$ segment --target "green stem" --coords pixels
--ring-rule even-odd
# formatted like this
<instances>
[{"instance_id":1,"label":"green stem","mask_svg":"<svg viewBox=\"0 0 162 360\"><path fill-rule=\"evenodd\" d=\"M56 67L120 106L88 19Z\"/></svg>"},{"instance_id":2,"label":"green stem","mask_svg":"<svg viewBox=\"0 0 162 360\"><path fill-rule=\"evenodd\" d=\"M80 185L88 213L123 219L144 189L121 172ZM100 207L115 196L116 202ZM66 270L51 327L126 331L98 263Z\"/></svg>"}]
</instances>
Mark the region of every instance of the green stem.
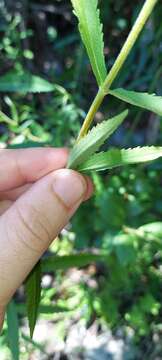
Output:
<instances>
[{"instance_id":1,"label":"green stem","mask_svg":"<svg viewBox=\"0 0 162 360\"><path fill-rule=\"evenodd\" d=\"M90 126L97 111L103 100L105 96L105 93L103 93L102 88L100 88L94 100L91 105L81 129L77 140L78 141L86 134Z\"/></svg>"},{"instance_id":2,"label":"green stem","mask_svg":"<svg viewBox=\"0 0 162 360\"><path fill-rule=\"evenodd\" d=\"M107 76L103 84L100 88L89 110L79 134L77 141L79 141L87 132L93 120L95 115L105 96L107 95L110 88L126 60L135 43L145 24L153 10L158 0L146 0L140 13L126 41L115 62Z\"/></svg>"}]
</instances>

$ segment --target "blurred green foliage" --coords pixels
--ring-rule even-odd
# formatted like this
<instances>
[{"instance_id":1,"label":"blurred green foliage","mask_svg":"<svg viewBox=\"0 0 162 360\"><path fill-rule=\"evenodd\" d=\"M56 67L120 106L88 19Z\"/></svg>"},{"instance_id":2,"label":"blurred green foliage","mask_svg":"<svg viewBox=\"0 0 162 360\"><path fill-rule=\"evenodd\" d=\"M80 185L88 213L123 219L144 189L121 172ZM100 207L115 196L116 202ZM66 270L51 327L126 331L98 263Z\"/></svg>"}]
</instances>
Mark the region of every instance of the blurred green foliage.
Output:
<instances>
[{"instance_id":1,"label":"blurred green foliage","mask_svg":"<svg viewBox=\"0 0 162 360\"><path fill-rule=\"evenodd\" d=\"M162 164L160 160L151 165L125 168L106 173L102 176L94 174L93 179L96 189L94 197L80 209L70 225L62 233L42 259L43 274L50 274L51 282L47 285L43 285L40 312L40 318L44 318L55 322L55 329L64 340L68 331L64 321L77 319L89 326L96 321L101 328L106 324L114 333L121 327L127 335L132 329L134 338L140 349L141 359L152 359L151 354L155 346L154 339L158 339L158 346L161 340L162 320L162 218ZM96 89L87 58L77 31L75 18L72 16L70 2L64 1L7 1L0 0L0 64L0 107L13 121L0 121L0 148L8 148L35 146L70 146L73 142ZM149 88L161 95L162 91L161 77L162 73L162 6L160 1L152 18L147 25L116 82L120 86L127 85L127 88L144 91ZM126 0L107 1L101 0L101 4L106 46L105 50L108 68L111 66L126 36L141 5L141 0L133 4ZM126 124L112 137L112 144L130 146L146 144L161 144L162 136L160 119L134 107ZM16 343L9 340L12 319L19 319L20 332L19 349L21 359L28 359L28 354L37 349L48 358L46 347L29 339L24 330L26 311L23 292L18 291L8 310L8 317L0 340L1 360L11 358L9 346L12 350L13 360L20 358L17 350L12 349ZM96 122L101 120L107 112L114 114L117 107L123 107L117 100L109 98L97 114ZM158 355L162 354L161 345Z\"/></svg>"}]
</instances>

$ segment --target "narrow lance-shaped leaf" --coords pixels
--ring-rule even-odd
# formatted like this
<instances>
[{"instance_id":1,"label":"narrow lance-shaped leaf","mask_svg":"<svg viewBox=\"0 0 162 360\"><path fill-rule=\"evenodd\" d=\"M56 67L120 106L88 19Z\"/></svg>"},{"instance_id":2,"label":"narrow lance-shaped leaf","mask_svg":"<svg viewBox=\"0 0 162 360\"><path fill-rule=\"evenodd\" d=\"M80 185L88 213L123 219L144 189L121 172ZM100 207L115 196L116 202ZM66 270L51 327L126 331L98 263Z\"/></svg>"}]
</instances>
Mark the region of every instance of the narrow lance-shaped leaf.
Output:
<instances>
[{"instance_id":1,"label":"narrow lance-shaped leaf","mask_svg":"<svg viewBox=\"0 0 162 360\"><path fill-rule=\"evenodd\" d=\"M98 0L71 0L73 5L75 14L78 18L79 24L79 29L81 36L83 42L86 48L91 64L94 74L99 86L104 82L107 73L106 68L104 56L104 47L102 27L103 27L100 21L99 11L97 8L98 4Z\"/></svg>"},{"instance_id":2,"label":"narrow lance-shaped leaf","mask_svg":"<svg viewBox=\"0 0 162 360\"><path fill-rule=\"evenodd\" d=\"M147 110L151 111L160 116L162 116L162 97L155 94L151 94L126 90L121 88L113 90L109 90L109 94L119 99L135 106L143 108Z\"/></svg>"},{"instance_id":3,"label":"narrow lance-shaped leaf","mask_svg":"<svg viewBox=\"0 0 162 360\"><path fill-rule=\"evenodd\" d=\"M72 168L75 169L79 165L88 159L92 154L96 152L105 141L119 126L124 120L129 112L126 109L125 111L114 117L106 121L104 121L100 124L95 127L93 127L91 131L78 142L71 151L68 163L68 168Z\"/></svg>"},{"instance_id":4,"label":"narrow lance-shaped leaf","mask_svg":"<svg viewBox=\"0 0 162 360\"><path fill-rule=\"evenodd\" d=\"M3 122L8 124L9 125L14 125L12 126L17 125L17 122L11 119L5 114L0 110L0 122Z\"/></svg>"},{"instance_id":5,"label":"narrow lance-shaped leaf","mask_svg":"<svg viewBox=\"0 0 162 360\"><path fill-rule=\"evenodd\" d=\"M41 291L41 266L39 261L27 278L25 284L25 289L27 308L27 312L29 324L31 339L33 336L34 330L37 318L38 313L38 309L40 301Z\"/></svg>"},{"instance_id":6,"label":"narrow lance-shaped leaf","mask_svg":"<svg viewBox=\"0 0 162 360\"><path fill-rule=\"evenodd\" d=\"M162 157L162 147L156 147L152 146L148 147L147 146L141 148L139 147L131 149L112 149L106 152L103 152L95 154L88 160L79 166L78 169L80 171L88 171L92 170L97 171L101 171L124 165L133 164L151 161L156 159L160 157Z\"/></svg>"},{"instance_id":7,"label":"narrow lance-shaped leaf","mask_svg":"<svg viewBox=\"0 0 162 360\"><path fill-rule=\"evenodd\" d=\"M17 309L15 304L13 300L8 304L7 309L7 334L9 347L12 354L12 359L15 360L19 360L20 353L19 344L19 333L18 316Z\"/></svg>"},{"instance_id":8,"label":"narrow lance-shaped leaf","mask_svg":"<svg viewBox=\"0 0 162 360\"><path fill-rule=\"evenodd\" d=\"M73 267L82 267L94 262L101 261L107 259L107 255L105 254L82 253L77 253L79 254L75 254L60 256L51 256L42 260L42 270L45 271L55 271L60 269L62 270L66 270Z\"/></svg>"}]
</instances>

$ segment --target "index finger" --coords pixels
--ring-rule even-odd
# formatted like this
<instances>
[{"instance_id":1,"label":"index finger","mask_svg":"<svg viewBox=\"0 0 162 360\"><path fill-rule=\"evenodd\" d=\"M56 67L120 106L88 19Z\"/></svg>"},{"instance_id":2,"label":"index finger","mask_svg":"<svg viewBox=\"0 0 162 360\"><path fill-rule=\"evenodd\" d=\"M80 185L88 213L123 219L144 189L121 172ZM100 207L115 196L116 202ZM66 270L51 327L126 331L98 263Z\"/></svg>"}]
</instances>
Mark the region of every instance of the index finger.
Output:
<instances>
[{"instance_id":1,"label":"index finger","mask_svg":"<svg viewBox=\"0 0 162 360\"><path fill-rule=\"evenodd\" d=\"M67 149L59 148L32 148L28 149L21 149L17 150L1 149L0 152L0 169L1 173L0 178L0 191L6 191L23 185L29 183L35 182L43 176L54 170L65 167L67 161L68 153Z\"/></svg>"}]
</instances>

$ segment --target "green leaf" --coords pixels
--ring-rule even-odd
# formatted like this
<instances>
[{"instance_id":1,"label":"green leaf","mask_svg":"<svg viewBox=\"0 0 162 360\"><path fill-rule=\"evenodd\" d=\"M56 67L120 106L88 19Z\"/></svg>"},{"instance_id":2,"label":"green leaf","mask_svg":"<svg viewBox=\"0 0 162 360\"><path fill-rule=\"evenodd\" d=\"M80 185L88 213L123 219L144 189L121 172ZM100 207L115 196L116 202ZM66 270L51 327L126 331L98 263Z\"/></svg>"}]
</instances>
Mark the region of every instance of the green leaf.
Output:
<instances>
[{"instance_id":1,"label":"green leaf","mask_svg":"<svg viewBox=\"0 0 162 360\"><path fill-rule=\"evenodd\" d=\"M114 249L118 258L118 259L121 264L121 265L126 266L129 264L132 264L132 262L135 262L137 255L137 250L135 244L135 237L134 235L120 234L116 236L115 236L113 241Z\"/></svg>"},{"instance_id":2,"label":"green leaf","mask_svg":"<svg viewBox=\"0 0 162 360\"><path fill-rule=\"evenodd\" d=\"M39 261L27 278L25 284L25 291L26 295L27 311L28 319L29 323L30 333L31 339L33 336L34 330L37 318L39 305L40 304L41 290L41 265Z\"/></svg>"},{"instance_id":3,"label":"green leaf","mask_svg":"<svg viewBox=\"0 0 162 360\"><path fill-rule=\"evenodd\" d=\"M0 77L0 92L9 92L26 93L47 92L53 91L55 86L42 78L31 74L27 72L23 72L11 71L6 74L5 75Z\"/></svg>"},{"instance_id":4,"label":"green leaf","mask_svg":"<svg viewBox=\"0 0 162 360\"><path fill-rule=\"evenodd\" d=\"M54 305L46 305L40 304L39 309L39 314L50 314L68 312L70 311L70 308L62 305L58 305L57 303ZM17 309L19 314L25 316L26 312L26 308L25 304L21 303L20 305L20 303L16 305Z\"/></svg>"},{"instance_id":5,"label":"green leaf","mask_svg":"<svg viewBox=\"0 0 162 360\"><path fill-rule=\"evenodd\" d=\"M96 152L105 141L119 126L124 120L128 114L127 110L118 115L106 121L104 121L100 124L95 127L93 127L91 131L89 131L87 135L82 138L73 148L70 154L70 156L68 162L68 168L72 168L74 169L76 168L85 161L94 153Z\"/></svg>"},{"instance_id":6,"label":"green leaf","mask_svg":"<svg viewBox=\"0 0 162 360\"><path fill-rule=\"evenodd\" d=\"M70 310L70 308L64 306L54 305L40 305L39 310L40 314L51 314L58 313L69 312Z\"/></svg>"},{"instance_id":7,"label":"green leaf","mask_svg":"<svg viewBox=\"0 0 162 360\"><path fill-rule=\"evenodd\" d=\"M42 260L42 270L47 272L50 271L62 270L66 270L73 267L82 267L87 265L93 262L100 261L106 258L106 255L102 254L83 253L79 253L79 254L66 255L62 256L52 256Z\"/></svg>"},{"instance_id":8,"label":"green leaf","mask_svg":"<svg viewBox=\"0 0 162 360\"><path fill-rule=\"evenodd\" d=\"M78 18L79 24L79 29L81 36L83 42L86 48L91 64L96 79L99 86L104 82L107 73L106 68L104 56L104 49L103 34L102 29L103 27L100 21L100 16L99 11L97 8L98 4L98 0L71 0L73 5L75 14Z\"/></svg>"},{"instance_id":9,"label":"green leaf","mask_svg":"<svg viewBox=\"0 0 162 360\"><path fill-rule=\"evenodd\" d=\"M143 235L143 236L146 240L150 241L155 240L160 243L158 244L161 245L162 231L162 222L158 221L156 222L155 222L143 225L138 228L139 234Z\"/></svg>"},{"instance_id":10,"label":"green leaf","mask_svg":"<svg viewBox=\"0 0 162 360\"><path fill-rule=\"evenodd\" d=\"M7 123L7 124L12 126L17 125L17 122L11 119L5 114L1 111L0 112L0 124L2 122Z\"/></svg>"},{"instance_id":11,"label":"green leaf","mask_svg":"<svg viewBox=\"0 0 162 360\"><path fill-rule=\"evenodd\" d=\"M148 147L147 146L141 148L139 147L131 149L113 149L106 152L103 152L95 154L89 159L84 163L79 166L78 169L80 171L88 171L90 170L101 171L119 166L120 166L145 162L151 161L156 159L160 157L162 157L162 147L156 147L152 146Z\"/></svg>"},{"instance_id":12,"label":"green leaf","mask_svg":"<svg viewBox=\"0 0 162 360\"><path fill-rule=\"evenodd\" d=\"M19 350L19 331L18 318L17 309L15 304L14 301L12 301L8 304L7 309L7 326L8 324L7 333L9 347L11 351L13 360L19 360L20 351Z\"/></svg>"},{"instance_id":13,"label":"green leaf","mask_svg":"<svg viewBox=\"0 0 162 360\"><path fill-rule=\"evenodd\" d=\"M135 106L143 108L153 112L160 116L162 116L162 97L154 94L142 93L133 91L129 91L121 88L113 90L109 90L109 94L119 99Z\"/></svg>"},{"instance_id":14,"label":"green leaf","mask_svg":"<svg viewBox=\"0 0 162 360\"><path fill-rule=\"evenodd\" d=\"M147 223L149 224L142 225L142 226L138 228L141 232L141 230L145 232L145 233L149 233L154 235L158 237L160 240L162 237L162 222L158 221L160 222Z\"/></svg>"}]
</instances>

